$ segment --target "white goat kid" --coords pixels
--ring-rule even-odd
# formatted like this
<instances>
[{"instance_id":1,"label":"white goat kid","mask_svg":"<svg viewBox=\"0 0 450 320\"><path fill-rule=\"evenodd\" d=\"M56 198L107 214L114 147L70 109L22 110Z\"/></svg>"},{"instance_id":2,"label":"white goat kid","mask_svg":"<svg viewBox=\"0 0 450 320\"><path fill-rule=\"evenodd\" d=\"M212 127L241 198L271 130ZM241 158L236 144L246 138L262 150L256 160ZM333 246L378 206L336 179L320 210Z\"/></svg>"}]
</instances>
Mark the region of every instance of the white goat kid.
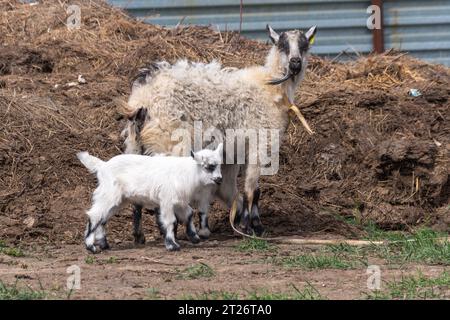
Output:
<instances>
[{"instance_id":1,"label":"white goat kid","mask_svg":"<svg viewBox=\"0 0 450 320\"><path fill-rule=\"evenodd\" d=\"M105 226L109 219L125 205L129 203L148 208L160 208L159 223L165 239L165 245L168 250L177 250L181 247L176 241L174 230L178 221L183 222L186 226L186 234L193 243L198 243L200 240L192 220L193 211L189 204L204 191L207 198L210 193L209 189L222 182L221 168L223 148L221 143L215 151L206 149L196 152L191 152L191 157L156 157L126 154L116 156L106 162L84 152L76 154L79 159L92 173L96 173L98 180L98 186L93 194L93 205L87 212L89 219L85 234L85 240L86 248L94 253L98 251L96 244L103 250L110 248L106 239Z\"/></svg>"}]
</instances>

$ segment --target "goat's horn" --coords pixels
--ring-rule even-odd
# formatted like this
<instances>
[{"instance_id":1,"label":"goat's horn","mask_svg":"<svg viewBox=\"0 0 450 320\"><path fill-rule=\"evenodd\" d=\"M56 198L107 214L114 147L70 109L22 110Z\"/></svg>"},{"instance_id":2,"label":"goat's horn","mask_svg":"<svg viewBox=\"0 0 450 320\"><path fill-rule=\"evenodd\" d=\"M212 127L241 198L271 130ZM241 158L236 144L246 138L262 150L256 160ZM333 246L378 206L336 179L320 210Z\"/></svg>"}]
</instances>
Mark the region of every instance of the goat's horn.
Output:
<instances>
[{"instance_id":1,"label":"goat's horn","mask_svg":"<svg viewBox=\"0 0 450 320\"><path fill-rule=\"evenodd\" d=\"M267 84L272 85L277 85L282 83L288 80L292 77L292 75L289 71L283 78L279 79L273 79L267 82Z\"/></svg>"}]
</instances>

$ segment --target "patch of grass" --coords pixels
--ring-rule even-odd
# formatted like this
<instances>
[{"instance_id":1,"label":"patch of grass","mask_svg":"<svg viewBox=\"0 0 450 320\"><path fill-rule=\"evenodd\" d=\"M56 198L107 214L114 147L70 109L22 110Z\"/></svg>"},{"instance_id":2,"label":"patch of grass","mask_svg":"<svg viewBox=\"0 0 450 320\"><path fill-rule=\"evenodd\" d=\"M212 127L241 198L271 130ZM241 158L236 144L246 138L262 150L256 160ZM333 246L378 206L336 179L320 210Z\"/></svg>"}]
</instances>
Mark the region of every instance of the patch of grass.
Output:
<instances>
[{"instance_id":1,"label":"patch of grass","mask_svg":"<svg viewBox=\"0 0 450 320\"><path fill-rule=\"evenodd\" d=\"M182 296L181 299L184 300L238 300L240 296L236 293L229 292L225 291L208 291L203 293L195 294L187 294Z\"/></svg>"},{"instance_id":2,"label":"patch of grass","mask_svg":"<svg viewBox=\"0 0 450 320\"><path fill-rule=\"evenodd\" d=\"M289 268L299 268L311 270L314 269L351 269L356 268L361 266L354 261L348 260L337 255L332 255L320 253L320 254L299 255L295 256L284 257L275 259L275 263L283 266Z\"/></svg>"},{"instance_id":3,"label":"patch of grass","mask_svg":"<svg viewBox=\"0 0 450 320\"><path fill-rule=\"evenodd\" d=\"M85 259L85 263L88 264L94 264L96 260L94 256L92 255L88 255Z\"/></svg>"},{"instance_id":4,"label":"patch of grass","mask_svg":"<svg viewBox=\"0 0 450 320\"><path fill-rule=\"evenodd\" d=\"M325 299L315 287L308 283L301 291L293 285L290 286L294 289L289 292L272 292L267 290L263 290L250 292L246 299L255 300L323 300Z\"/></svg>"},{"instance_id":5,"label":"patch of grass","mask_svg":"<svg viewBox=\"0 0 450 320\"><path fill-rule=\"evenodd\" d=\"M7 246L4 242L0 242L0 253L2 253L9 256L16 257L24 257L25 255L24 251L21 249L17 247L11 247Z\"/></svg>"},{"instance_id":6,"label":"patch of grass","mask_svg":"<svg viewBox=\"0 0 450 320\"><path fill-rule=\"evenodd\" d=\"M377 245L373 245L361 247L351 246L343 244L327 246L327 250L338 256L347 260L356 260L367 261L367 256L375 256L384 259L389 264L402 264L412 262L439 265L449 265L450 261L450 243L447 241L443 242L436 239L447 236L444 234L438 233L429 229L420 229L411 234L407 234L398 232L390 232L379 230L375 225L370 226L369 239L374 241L385 240L387 244Z\"/></svg>"},{"instance_id":7,"label":"patch of grass","mask_svg":"<svg viewBox=\"0 0 450 320\"><path fill-rule=\"evenodd\" d=\"M237 300L241 299L246 300L316 300L325 299L315 287L308 283L302 290L297 289L294 285L290 285L291 290L287 292L277 292L264 289L259 289L247 292L247 294L241 294L224 291L209 291L197 294L188 294L181 297L182 300Z\"/></svg>"},{"instance_id":8,"label":"patch of grass","mask_svg":"<svg viewBox=\"0 0 450 320\"><path fill-rule=\"evenodd\" d=\"M107 264L114 264L119 262L117 257L113 256L109 257L105 262Z\"/></svg>"},{"instance_id":9,"label":"patch of grass","mask_svg":"<svg viewBox=\"0 0 450 320\"><path fill-rule=\"evenodd\" d=\"M241 252L251 252L270 251L276 251L277 248L266 240L251 238L244 238L239 244L235 246L236 250L240 251Z\"/></svg>"},{"instance_id":10,"label":"patch of grass","mask_svg":"<svg viewBox=\"0 0 450 320\"><path fill-rule=\"evenodd\" d=\"M12 247L9 247L1 249L1 252L9 256L16 257L24 257L25 255L25 253L19 248Z\"/></svg>"},{"instance_id":11,"label":"patch of grass","mask_svg":"<svg viewBox=\"0 0 450 320\"><path fill-rule=\"evenodd\" d=\"M398 263L417 262L436 265L449 265L450 261L450 243L447 241L441 242L436 239L443 236L443 235L428 229L420 229L413 234L407 235L402 234L395 236L395 239L388 239L392 242L385 245L377 246L373 246L369 248L375 254L391 263Z\"/></svg>"},{"instance_id":12,"label":"patch of grass","mask_svg":"<svg viewBox=\"0 0 450 320\"><path fill-rule=\"evenodd\" d=\"M26 288L20 288L17 286L17 282L12 286L5 285L4 283L0 281L0 300L37 300L44 299L46 296L45 292L41 291L36 291L28 287Z\"/></svg>"},{"instance_id":13,"label":"patch of grass","mask_svg":"<svg viewBox=\"0 0 450 320\"><path fill-rule=\"evenodd\" d=\"M364 225L364 229L367 233L367 237L365 237L365 239L375 241L397 241L401 239L403 234L399 231L390 231L384 230L378 227L374 222L370 221Z\"/></svg>"},{"instance_id":14,"label":"patch of grass","mask_svg":"<svg viewBox=\"0 0 450 320\"><path fill-rule=\"evenodd\" d=\"M366 295L368 299L380 299L384 300L389 299L446 299L450 297L450 273L444 272L435 278L429 278L420 273L416 276L402 276L401 280L385 282L386 290L378 290Z\"/></svg>"},{"instance_id":15,"label":"patch of grass","mask_svg":"<svg viewBox=\"0 0 450 320\"><path fill-rule=\"evenodd\" d=\"M147 291L147 298L151 300L157 300L161 299L160 292L157 288L149 288Z\"/></svg>"},{"instance_id":16,"label":"patch of grass","mask_svg":"<svg viewBox=\"0 0 450 320\"><path fill-rule=\"evenodd\" d=\"M192 265L181 271L179 271L179 274L177 278L185 280L190 279L209 278L213 277L215 275L214 271L211 267L204 263L197 263L199 264Z\"/></svg>"}]
</instances>

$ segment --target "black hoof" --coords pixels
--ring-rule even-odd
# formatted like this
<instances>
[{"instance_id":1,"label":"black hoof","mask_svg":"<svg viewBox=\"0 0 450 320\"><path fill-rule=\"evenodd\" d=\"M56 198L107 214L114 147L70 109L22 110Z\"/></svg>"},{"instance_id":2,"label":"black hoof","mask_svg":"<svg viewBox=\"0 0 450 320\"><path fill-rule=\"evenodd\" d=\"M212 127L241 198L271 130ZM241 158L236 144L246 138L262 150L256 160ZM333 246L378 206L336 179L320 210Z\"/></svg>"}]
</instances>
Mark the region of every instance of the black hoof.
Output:
<instances>
[{"instance_id":1,"label":"black hoof","mask_svg":"<svg viewBox=\"0 0 450 320\"><path fill-rule=\"evenodd\" d=\"M90 252L94 254L98 253L98 251L96 247L94 246L96 245L89 245L91 246L86 246L86 249Z\"/></svg>"},{"instance_id":2,"label":"black hoof","mask_svg":"<svg viewBox=\"0 0 450 320\"><path fill-rule=\"evenodd\" d=\"M200 239L204 240L208 240L210 236L211 231L210 233L209 229L203 229L199 230L198 234L200 238Z\"/></svg>"},{"instance_id":3,"label":"black hoof","mask_svg":"<svg viewBox=\"0 0 450 320\"><path fill-rule=\"evenodd\" d=\"M176 251L180 250L180 245L173 241L174 240L169 239L165 239L165 246L168 251Z\"/></svg>"},{"instance_id":4,"label":"black hoof","mask_svg":"<svg viewBox=\"0 0 450 320\"><path fill-rule=\"evenodd\" d=\"M239 230L240 228L241 232L245 233L245 234L253 236L253 229L248 226L239 225Z\"/></svg>"},{"instance_id":5,"label":"black hoof","mask_svg":"<svg viewBox=\"0 0 450 320\"><path fill-rule=\"evenodd\" d=\"M265 230L263 226L261 225L255 225L257 226L253 226L253 230L256 236L258 236L258 237L263 235Z\"/></svg>"},{"instance_id":6,"label":"black hoof","mask_svg":"<svg viewBox=\"0 0 450 320\"><path fill-rule=\"evenodd\" d=\"M109 243L108 243L106 238L104 238L98 242L100 243L98 244L101 250L109 250L110 248L110 247Z\"/></svg>"},{"instance_id":7,"label":"black hoof","mask_svg":"<svg viewBox=\"0 0 450 320\"><path fill-rule=\"evenodd\" d=\"M193 236L188 236L189 240L194 244L198 244L201 240L199 236L197 235Z\"/></svg>"},{"instance_id":8,"label":"black hoof","mask_svg":"<svg viewBox=\"0 0 450 320\"><path fill-rule=\"evenodd\" d=\"M145 236L142 232L141 234L135 234L134 237L134 243L137 245L141 245L145 244L146 241Z\"/></svg>"}]
</instances>

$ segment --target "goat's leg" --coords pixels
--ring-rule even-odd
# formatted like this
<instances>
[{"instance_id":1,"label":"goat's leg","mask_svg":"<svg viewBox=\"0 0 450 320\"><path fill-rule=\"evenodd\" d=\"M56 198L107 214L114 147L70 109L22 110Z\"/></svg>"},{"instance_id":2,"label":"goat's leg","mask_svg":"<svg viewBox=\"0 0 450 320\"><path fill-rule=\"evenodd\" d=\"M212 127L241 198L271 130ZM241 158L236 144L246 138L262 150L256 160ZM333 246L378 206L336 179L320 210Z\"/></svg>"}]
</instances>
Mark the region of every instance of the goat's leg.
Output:
<instances>
[{"instance_id":1,"label":"goat's leg","mask_svg":"<svg viewBox=\"0 0 450 320\"><path fill-rule=\"evenodd\" d=\"M216 196L224 202L229 210L233 204L236 196L237 198L237 208L236 217L234 223L235 225L239 223L242 218L244 210L243 201L243 197L239 194L237 186L237 177L239 173L240 165L234 164L229 165L221 165L222 175L222 183L218 188L216 192Z\"/></svg>"},{"instance_id":2,"label":"goat's leg","mask_svg":"<svg viewBox=\"0 0 450 320\"><path fill-rule=\"evenodd\" d=\"M253 194L253 198L252 205L250 213L250 220L251 226L257 236L261 236L264 232L264 228L261 222L259 212L259 207L260 189L258 188L254 190Z\"/></svg>"},{"instance_id":3,"label":"goat's leg","mask_svg":"<svg viewBox=\"0 0 450 320\"><path fill-rule=\"evenodd\" d=\"M259 212L259 206L260 190L258 187L258 182L260 174L260 169L258 165L249 164L247 167L245 181L245 188L244 211L244 224L243 222L244 231L249 231L253 230L258 237L264 233L264 228L261 222Z\"/></svg>"},{"instance_id":4,"label":"goat's leg","mask_svg":"<svg viewBox=\"0 0 450 320\"><path fill-rule=\"evenodd\" d=\"M159 230L160 234L161 235L163 236L164 234L163 229L161 225L160 218L160 208L158 207L153 210L154 212L155 220ZM176 231L175 234L176 236Z\"/></svg>"},{"instance_id":5,"label":"goat's leg","mask_svg":"<svg viewBox=\"0 0 450 320\"><path fill-rule=\"evenodd\" d=\"M106 239L106 235L104 227L111 216L113 215L117 208L117 206L113 204L110 204L107 200L103 199L97 199L92 207L87 213L89 218L85 233L85 244L87 249L93 253L97 253L96 243L100 243L99 244L100 249L105 249L109 248L109 246Z\"/></svg>"},{"instance_id":6,"label":"goat's leg","mask_svg":"<svg viewBox=\"0 0 450 320\"><path fill-rule=\"evenodd\" d=\"M134 241L136 245L143 244L145 244L146 239L142 229L142 206L140 205L134 205L133 212L133 231Z\"/></svg>"},{"instance_id":7,"label":"goat's leg","mask_svg":"<svg viewBox=\"0 0 450 320\"><path fill-rule=\"evenodd\" d=\"M107 212L102 218L101 222L97 229L94 231L95 235L95 245L99 245L98 246L102 251L110 249L110 246L107 240L106 233L106 224L113 215L119 211L121 205L117 205L110 208Z\"/></svg>"},{"instance_id":8,"label":"goat's leg","mask_svg":"<svg viewBox=\"0 0 450 320\"><path fill-rule=\"evenodd\" d=\"M106 250L110 249L106 236L105 223L101 223L95 232L95 243L97 243L101 250Z\"/></svg>"},{"instance_id":9,"label":"goat's leg","mask_svg":"<svg viewBox=\"0 0 450 320\"><path fill-rule=\"evenodd\" d=\"M173 206L165 204L160 206L159 224L164 234L164 240L166 249L170 251L175 251L180 249L180 245L176 241L174 231L177 220L175 215Z\"/></svg>"},{"instance_id":10,"label":"goat's leg","mask_svg":"<svg viewBox=\"0 0 450 320\"><path fill-rule=\"evenodd\" d=\"M195 244L200 242L200 238L198 234L197 233L193 220L193 212L192 208L188 207L186 210L186 234L190 241Z\"/></svg>"},{"instance_id":11,"label":"goat's leg","mask_svg":"<svg viewBox=\"0 0 450 320\"><path fill-rule=\"evenodd\" d=\"M199 222L200 230L198 231L198 235L199 235L201 239L208 239L211 233L209 228L208 219L209 208L211 204L213 196L212 192L209 194L204 194L204 195L199 201Z\"/></svg>"},{"instance_id":12,"label":"goat's leg","mask_svg":"<svg viewBox=\"0 0 450 320\"><path fill-rule=\"evenodd\" d=\"M205 240L209 238L211 233L209 228L208 219L208 209L204 210L200 210L199 215L199 221L200 229L198 232L198 236L199 234L200 238Z\"/></svg>"}]
</instances>

